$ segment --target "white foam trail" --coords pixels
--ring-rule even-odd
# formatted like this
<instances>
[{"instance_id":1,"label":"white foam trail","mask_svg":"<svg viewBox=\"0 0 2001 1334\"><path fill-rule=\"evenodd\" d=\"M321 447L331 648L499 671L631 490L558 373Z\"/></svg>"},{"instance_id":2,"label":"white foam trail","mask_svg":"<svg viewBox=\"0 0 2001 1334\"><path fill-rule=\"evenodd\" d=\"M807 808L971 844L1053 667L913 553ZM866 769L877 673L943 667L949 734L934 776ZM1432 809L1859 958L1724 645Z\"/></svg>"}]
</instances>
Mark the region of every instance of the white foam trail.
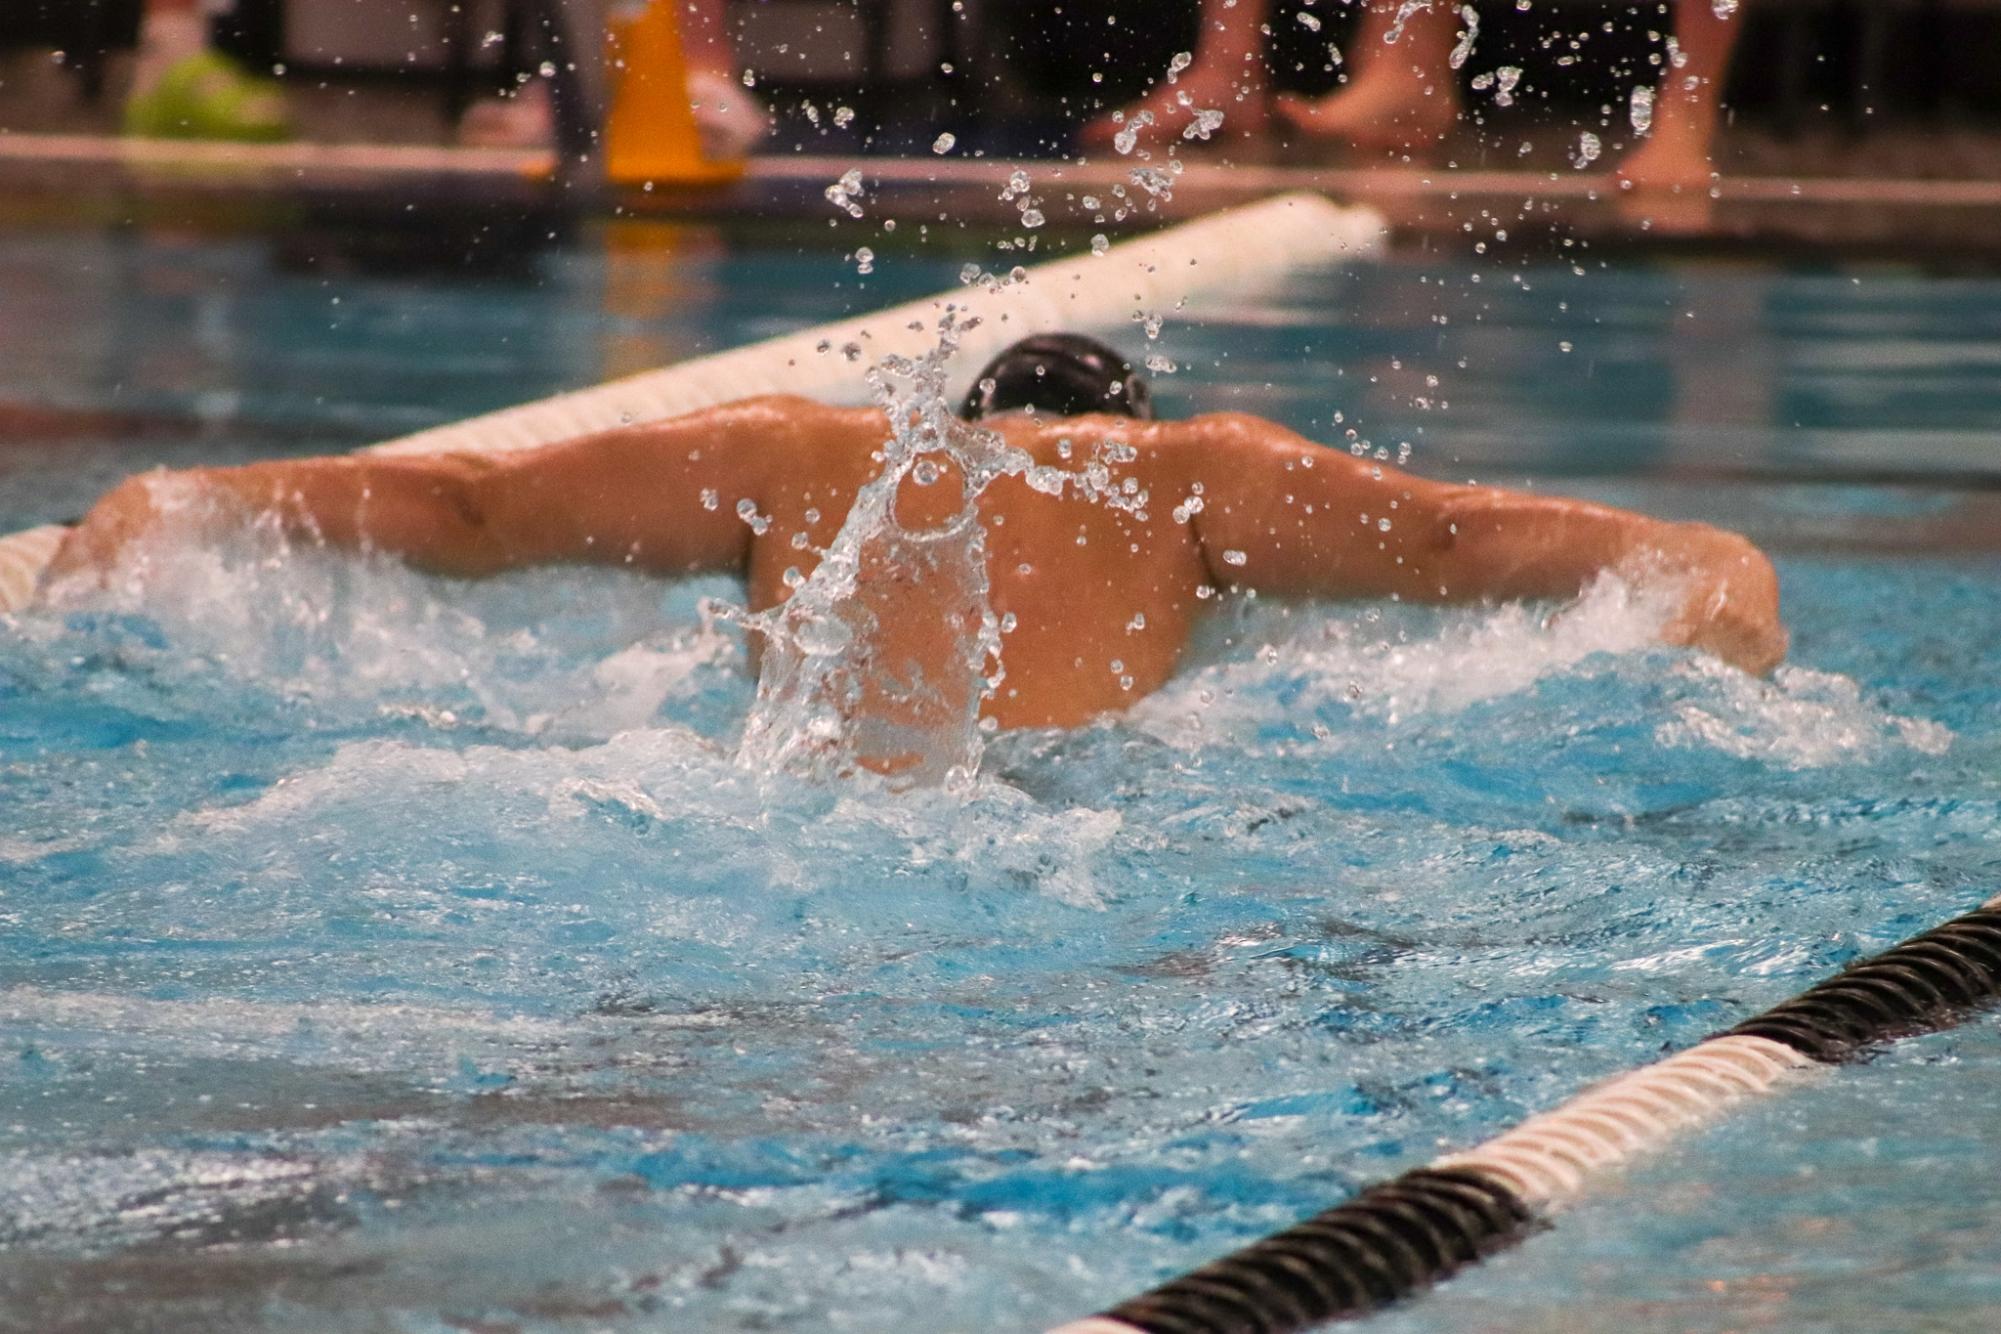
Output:
<instances>
[{"instance_id":1,"label":"white foam trail","mask_svg":"<svg viewBox=\"0 0 2001 1334\"><path fill-rule=\"evenodd\" d=\"M1704 685L1704 699L1677 704L1673 717L1656 729L1656 738L1663 746L1706 746L1740 758L1764 760L1797 769L1869 760L1900 748L1926 755L1941 755L1952 746L1953 732L1936 722L1896 715L1865 699L1858 683L1842 675L1782 665L1768 681L1741 673L1713 660L1696 659L1677 665L1676 672Z\"/></svg>"},{"instance_id":2,"label":"white foam trail","mask_svg":"<svg viewBox=\"0 0 2001 1334\"><path fill-rule=\"evenodd\" d=\"M1542 678L1570 671L1597 654L1625 654L1657 644L1659 628L1673 608L1668 590L1637 590L1615 576L1604 575L1557 616L1520 604L1453 614L1430 637L1408 637L1376 608L1326 623L1320 638L1307 642L1268 642L1250 656L1188 672L1136 708L1135 722L1161 739L1184 747L1336 703L1350 712L1396 725L1418 717L1456 713L1480 701L1519 692ZM1252 631L1275 628L1268 620L1252 619ZM1279 690L1281 680L1298 684L1298 689Z\"/></svg>"},{"instance_id":3,"label":"white foam trail","mask_svg":"<svg viewBox=\"0 0 2001 1334\"><path fill-rule=\"evenodd\" d=\"M1593 659L1662 649L1658 633L1678 602L1672 586L1635 588L1607 574L1554 616L1520 604L1450 613L1429 633L1410 631L1402 618L1374 608L1326 623L1316 638L1287 637L1282 622L1265 613L1248 619L1246 643L1255 643L1261 629L1270 639L1260 649L1186 674L1134 709L1134 723L1165 742L1190 750L1217 739L1242 740L1261 726L1307 719L1330 707L1392 727L1456 714L1484 701L1524 692L1543 679L1589 671ZM1872 702L1852 678L1796 666L1781 666L1769 680L1744 673L1707 655L1685 654L1668 671L1687 697L1674 700L1654 736L1664 746L1712 748L1737 757L1802 768L1872 760L1899 749L1935 756L1948 750L1954 735L1939 723L1897 715Z\"/></svg>"}]
</instances>

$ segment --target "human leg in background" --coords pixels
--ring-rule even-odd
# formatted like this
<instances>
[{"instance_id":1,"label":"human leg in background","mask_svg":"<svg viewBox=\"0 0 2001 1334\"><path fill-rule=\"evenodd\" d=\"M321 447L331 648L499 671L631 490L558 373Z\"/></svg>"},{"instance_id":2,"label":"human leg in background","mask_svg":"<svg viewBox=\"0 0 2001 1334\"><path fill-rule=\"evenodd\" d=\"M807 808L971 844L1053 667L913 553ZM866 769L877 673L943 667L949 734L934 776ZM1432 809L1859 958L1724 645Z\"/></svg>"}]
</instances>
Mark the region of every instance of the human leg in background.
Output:
<instances>
[{"instance_id":1,"label":"human leg in background","mask_svg":"<svg viewBox=\"0 0 2001 1334\"><path fill-rule=\"evenodd\" d=\"M1446 0L1368 0L1346 58L1352 73L1344 86L1318 99L1280 97L1277 112L1296 129L1319 138L1338 140L1362 150L1405 151L1432 146L1446 136L1461 110L1457 78L1450 59L1457 39L1457 5Z\"/></svg>"},{"instance_id":2,"label":"human leg in background","mask_svg":"<svg viewBox=\"0 0 2001 1334\"><path fill-rule=\"evenodd\" d=\"M208 7L199 0L147 0L133 85L125 110L125 130L137 136L259 141L288 139L291 129L282 91L276 81L251 75L232 60L208 48Z\"/></svg>"},{"instance_id":3,"label":"human leg in background","mask_svg":"<svg viewBox=\"0 0 2001 1334\"><path fill-rule=\"evenodd\" d=\"M740 158L753 149L770 130L770 116L763 104L744 87L737 66L733 42L726 25L725 0L681 0L683 50L688 72L688 90L705 157L718 160Z\"/></svg>"},{"instance_id":4,"label":"human leg in background","mask_svg":"<svg viewBox=\"0 0 2001 1334\"><path fill-rule=\"evenodd\" d=\"M606 70L604 51L608 13L603 0L520 0L532 37L530 50L539 54L544 70L510 95L482 102L469 109L460 127L460 142L480 146L537 147L555 143L566 161L598 152L615 70ZM617 10L645 10L648 3L673 3L680 26L689 97L705 155L715 159L739 158L767 132L770 123L763 105L742 86L735 65L722 0L612 0Z\"/></svg>"},{"instance_id":5,"label":"human leg in background","mask_svg":"<svg viewBox=\"0 0 2001 1334\"><path fill-rule=\"evenodd\" d=\"M1134 142L1180 139L1202 111L1220 111L1224 118L1220 131L1227 136L1261 136L1268 126L1264 37L1270 0L1202 0L1199 35L1190 65L1158 83L1151 93L1133 106L1095 118L1078 133L1080 147L1101 150L1114 147L1122 131L1132 129Z\"/></svg>"},{"instance_id":6,"label":"human leg in background","mask_svg":"<svg viewBox=\"0 0 2001 1334\"><path fill-rule=\"evenodd\" d=\"M1622 186L1628 190L1681 192L1706 190L1715 176L1712 155L1722 113L1722 92L1742 25L1734 5L1708 0L1682 0L1675 7L1674 39L1664 76L1655 95L1649 137L1626 157L1617 170Z\"/></svg>"}]
</instances>

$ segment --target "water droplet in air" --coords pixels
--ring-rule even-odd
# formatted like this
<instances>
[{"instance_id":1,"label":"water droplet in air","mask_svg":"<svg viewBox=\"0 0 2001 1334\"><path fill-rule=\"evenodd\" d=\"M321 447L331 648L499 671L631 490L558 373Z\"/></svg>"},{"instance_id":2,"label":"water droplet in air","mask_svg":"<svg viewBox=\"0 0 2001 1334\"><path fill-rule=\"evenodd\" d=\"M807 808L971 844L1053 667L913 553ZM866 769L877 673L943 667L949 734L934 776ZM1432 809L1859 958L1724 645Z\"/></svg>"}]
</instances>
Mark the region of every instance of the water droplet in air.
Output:
<instances>
[{"instance_id":1,"label":"water droplet in air","mask_svg":"<svg viewBox=\"0 0 2001 1334\"><path fill-rule=\"evenodd\" d=\"M1183 139L1207 141L1215 131L1221 127L1225 119L1223 111L1212 109L1198 109L1189 125L1183 129Z\"/></svg>"},{"instance_id":2,"label":"water droplet in air","mask_svg":"<svg viewBox=\"0 0 2001 1334\"><path fill-rule=\"evenodd\" d=\"M842 209L855 218L861 218L864 214L859 202L865 193L861 171L857 168L846 171L839 180L825 189L825 197L838 208Z\"/></svg>"},{"instance_id":3,"label":"water droplet in air","mask_svg":"<svg viewBox=\"0 0 2001 1334\"><path fill-rule=\"evenodd\" d=\"M1655 92L1653 88L1645 85L1634 87L1631 92L1629 113L1631 125L1637 135L1646 135L1652 125Z\"/></svg>"},{"instance_id":4,"label":"water droplet in air","mask_svg":"<svg viewBox=\"0 0 2001 1334\"><path fill-rule=\"evenodd\" d=\"M1449 57L1450 67L1456 70L1462 68L1472 52L1478 33L1478 14L1471 5L1462 5L1458 12L1466 25Z\"/></svg>"}]
</instances>

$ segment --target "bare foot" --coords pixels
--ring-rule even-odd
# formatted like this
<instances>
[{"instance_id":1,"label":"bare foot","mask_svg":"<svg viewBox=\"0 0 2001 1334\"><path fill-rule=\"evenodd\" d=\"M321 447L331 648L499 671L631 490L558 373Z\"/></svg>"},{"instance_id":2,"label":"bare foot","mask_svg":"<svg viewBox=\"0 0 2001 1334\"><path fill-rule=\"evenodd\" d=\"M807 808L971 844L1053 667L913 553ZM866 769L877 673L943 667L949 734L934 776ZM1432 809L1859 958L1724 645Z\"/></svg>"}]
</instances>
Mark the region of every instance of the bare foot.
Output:
<instances>
[{"instance_id":1,"label":"bare foot","mask_svg":"<svg viewBox=\"0 0 2001 1334\"><path fill-rule=\"evenodd\" d=\"M1123 144L1146 146L1186 139L1198 142L1262 136L1270 124L1261 72L1254 65L1248 64L1236 76L1216 66L1196 65L1172 80L1159 83L1148 96L1128 108L1092 119L1079 132L1079 146L1102 151Z\"/></svg>"},{"instance_id":2,"label":"bare foot","mask_svg":"<svg viewBox=\"0 0 2001 1334\"><path fill-rule=\"evenodd\" d=\"M1709 136L1693 130L1685 131L1662 125L1646 142L1626 156L1614 172L1623 190L1657 193L1706 194L1716 174L1709 154Z\"/></svg>"},{"instance_id":3,"label":"bare foot","mask_svg":"<svg viewBox=\"0 0 2001 1334\"><path fill-rule=\"evenodd\" d=\"M1365 72L1344 87L1317 100L1284 95L1277 100L1278 114L1296 129L1314 137L1337 140L1366 151L1414 150L1434 146L1451 132L1460 112L1456 82L1443 76L1434 80L1414 70L1399 70L1385 63Z\"/></svg>"},{"instance_id":4,"label":"bare foot","mask_svg":"<svg viewBox=\"0 0 2001 1334\"><path fill-rule=\"evenodd\" d=\"M548 148L554 143L555 117L547 79L533 79L510 95L482 100L467 109L458 126L458 140L461 147L494 148Z\"/></svg>"}]
</instances>

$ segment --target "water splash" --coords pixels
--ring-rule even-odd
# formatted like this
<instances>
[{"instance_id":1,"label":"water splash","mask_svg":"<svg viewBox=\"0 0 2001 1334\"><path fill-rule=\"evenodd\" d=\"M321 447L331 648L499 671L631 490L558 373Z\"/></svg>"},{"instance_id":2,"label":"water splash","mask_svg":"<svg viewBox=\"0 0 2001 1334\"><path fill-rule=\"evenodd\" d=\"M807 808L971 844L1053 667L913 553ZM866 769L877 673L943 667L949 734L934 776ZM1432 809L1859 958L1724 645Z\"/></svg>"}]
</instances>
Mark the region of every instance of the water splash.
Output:
<instances>
[{"instance_id":1,"label":"water splash","mask_svg":"<svg viewBox=\"0 0 2001 1334\"><path fill-rule=\"evenodd\" d=\"M784 603L759 613L733 617L764 640L758 692L738 751L740 762L757 771L828 779L875 769L899 786L940 783L962 787L977 769L981 748L978 708L1000 681L1000 630L989 601L985 538L977 510L979 496L996 477L1027 472L1031 460L990 432L957 419L946 395L947 366L962 333L976 326L948 308L936 348L919 358L889 357L869 373L870 387L892 426L879 474L859 492L840 531L813 572ZM899 510L912 504L934 509L953 487L959 494L942 521L913 524Z\"/></svg>"},{"instance_id":2,"label":"water splash","mask_svg":"<svg viewBox=\"0 0 2001 1334\"><path fill-rule=\"evenodd\" d=\"M1390 27L1384 34L1383 41L1387 44L1394 44L1400 41L1406 25L1411 18L1420 11L1428 11L1432 8L1433 0L1402 0L1397 9Z\"/></svg>"},{"instance_id":3,"label":"water splash","mask_svg":"<svg viewBox=\"0 0 2001 1334\"><path fill-rule=\"evenodd\" d=\"M1478 36L1479 25L1478 12L1470 5L1462 5L1458 12L1465 25L1449 57L1450 67L1456 70L1462 68L1471 55Z\"/></svg>"},{"instance_id":4,"label":"water splash","mask_svg":"<svg viewBox=\"0 0 2001 1334\"><path fill-rule=\"evenodd\" d=\"M1652 124L1654 111L1655 91L1651 86L1642 85L1632 88L1629 101L1629 118L1635 134L1643 136L1649 132Z\"/></svg>"}]
</instances>

